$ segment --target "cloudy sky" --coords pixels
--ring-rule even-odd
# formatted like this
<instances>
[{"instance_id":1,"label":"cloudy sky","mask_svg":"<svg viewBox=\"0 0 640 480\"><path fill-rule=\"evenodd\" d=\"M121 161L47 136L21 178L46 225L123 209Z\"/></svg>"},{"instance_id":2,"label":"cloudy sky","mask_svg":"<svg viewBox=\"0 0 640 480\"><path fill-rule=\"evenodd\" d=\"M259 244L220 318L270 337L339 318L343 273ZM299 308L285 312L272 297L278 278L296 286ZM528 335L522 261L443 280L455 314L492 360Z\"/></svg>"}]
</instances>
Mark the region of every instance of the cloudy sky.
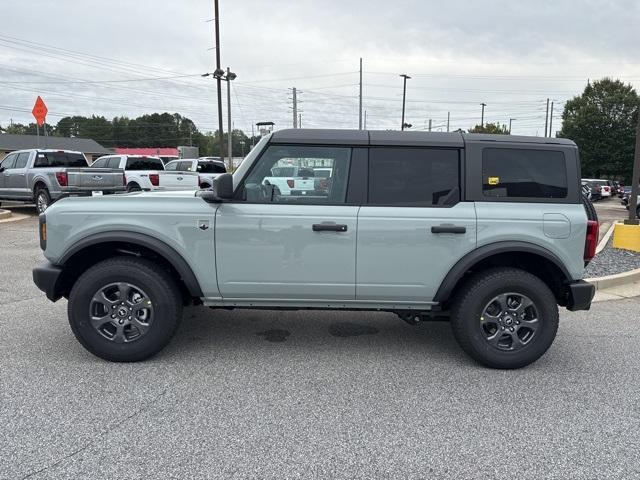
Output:
<instances>
[{"instance_id":1,"label":"cloudy sky","mask_svg":"<svg viewBox=\"0 0 640 480\"><path fill-rule=\"evenodd\" d=\"M274 121L278 129L292 126L290 87L299 88L303 127L358 128L358 63L361 56L364 63L364 104L369 129L399 128L402 102L402 73L408 73L406 119L416 129L426 129L430 118L434 130L446 130L447 111L451 116L451 129L466 129L480 122L480 103L486 103L485 121L508 123L512 117L514 134L544 135L546 98L555 101L554 130L560 127L563 102L581 92L588 79L613 76L640 87L640 2L629 0L455 1L304 0L292 1L220 0L222 67L229 66L238 76L232 85L232 110L234 126L248 132L257 121ZM150 112L174 111L193 119L201 130L216 129L215 81L199 76L215 68L212 0L152 1L98 0L3 0L0 36L0 124L32 121L30 112L36 96L41 95L49 107L51 123L66 115L136 116Z\"/></svg>"}]
</instances>

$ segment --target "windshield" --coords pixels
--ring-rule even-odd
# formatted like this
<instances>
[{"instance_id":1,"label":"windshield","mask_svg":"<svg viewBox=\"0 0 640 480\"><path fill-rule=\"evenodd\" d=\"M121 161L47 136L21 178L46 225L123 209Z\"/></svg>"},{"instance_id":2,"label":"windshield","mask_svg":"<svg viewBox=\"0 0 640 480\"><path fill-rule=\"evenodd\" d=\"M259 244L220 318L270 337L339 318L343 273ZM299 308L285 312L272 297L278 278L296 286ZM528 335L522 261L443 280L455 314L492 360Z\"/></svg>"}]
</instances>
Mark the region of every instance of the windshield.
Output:
<instances>
[{"instance_id":1,"label":"windshield","mask_svg":"<svg viewBox=\"0 0 640 480\"><path fill-rule=\"evenodd\" d=\"M84 155L76 153L60 151L58 152L38 152L34 167L87 167L88 165Z\"/></svg>"}]
</instances>

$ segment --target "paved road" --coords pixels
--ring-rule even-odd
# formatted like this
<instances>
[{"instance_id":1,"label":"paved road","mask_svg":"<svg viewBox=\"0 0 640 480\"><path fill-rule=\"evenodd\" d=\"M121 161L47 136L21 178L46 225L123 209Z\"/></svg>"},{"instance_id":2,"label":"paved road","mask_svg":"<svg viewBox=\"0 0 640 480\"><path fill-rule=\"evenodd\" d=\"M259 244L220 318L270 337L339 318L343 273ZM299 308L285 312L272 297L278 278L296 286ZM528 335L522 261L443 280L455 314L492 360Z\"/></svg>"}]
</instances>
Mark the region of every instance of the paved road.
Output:
<instances>
[{"instance_id":1,"label":"paved road","mask_svg":"<svg viewBox=\"0 0 640 480\"><path fill-rule=\"evenodd\" d=\"M75 341L66 322L65 301L49 304L30 282L30 268L41 256L37 247L35 218L0 226L0 478L64 479L91 478L453 478L457 479L640 478L640 358L639 341L640 302L633 300L600 303L587 313L563 313L558 338L544 358L520 371L492 371L480 367L461 355L445 322L413 328L386 313L213 312L203 308L189 308L176 338L165 351L151 361L137 364L109 364L88 354Z\"/></svg>"},{"instance_id":2,"label":"paved road","mask_svg":"<svg viewBox=\"0 0 640 480\"><path fill-rule=\"evenodd\" d=\"M628 211L621 205L620 200L617 196L607 198L594 202L600 224L600 240L604 236L612 224L616 221L625 219L628 215Z\"/></svg>"}]
</instances>

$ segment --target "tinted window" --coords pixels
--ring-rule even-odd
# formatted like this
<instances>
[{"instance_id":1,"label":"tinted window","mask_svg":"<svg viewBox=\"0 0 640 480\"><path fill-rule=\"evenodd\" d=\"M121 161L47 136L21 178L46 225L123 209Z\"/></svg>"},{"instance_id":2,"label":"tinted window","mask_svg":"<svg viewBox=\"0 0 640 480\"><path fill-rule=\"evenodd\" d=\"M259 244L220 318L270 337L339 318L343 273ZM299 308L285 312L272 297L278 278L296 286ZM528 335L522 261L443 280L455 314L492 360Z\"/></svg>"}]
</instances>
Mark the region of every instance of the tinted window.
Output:
<instances>
[{"instance_id":1,"label":"tinted window","mask_svg":"<svg viewBox=\"0 0 640 480\"><path fill-rule=\"evenodd\" d=\"M162 162L159 158L145 157L134 157L132 158L128 158L125 169L128 170L164 170L164 166Z\"/></svg>"},{"instance_id":2,"label":"tinted window","mask_svg":"<svg viewBox=\"0 0 640 480\"><path fill-rule=\"evenodd\" d=\"M90 165L92 166L90 167L97 168L106 168L108 163L109 159L108 157L104 157L98 159Z\"/></svg>"},{"instance_id":3,"label":"tinted window","mask_svg":"<svg viewBox=\"0 0 640 480\"><path fill-rule=\"evenodd\" d=\"M88 167L87 162L84 156L80 153L75 153L60 151L56 152L38 152L34 166L37 167L71 167L75 168L80 167Z\"/></svg>"},{"instance_id":4,"label":"tinted window","mask_svg":"<svg viewBox=\"0 0 640 480\"><path fill-rule=\"evenodd\" d=\"M226 168L222 163L214 162L198 162L197 168L198 172L205 173L217 174L222 173L226 173Z\"/></svg>"},{"instance_id":5,"label":"tinted window","mask_svg":"<svg viewBox=\"0 0 640 480\"><path fill-rule=\"evenodd\" d=\"M483 150L483 192L485 196L492 197L567 198L567 178L566 165L563 152L558 151L523 149L508 149L488 148Z\"/></svg>"},{"instance_id":6,"label":"tinted window","mask_svg":"<svg viewBox=\"0 0 640 480\"><path fill-rule=\"evenodd\" d=\"M409 206L452 205L459 201L460 194L459 183L459 155L457 150L418 148L371 148L369 164L369 204Z\"/></svg>"},{"instance_id":7,"label":"tinted window","mask_svg":"<svg viewBox=\"0 0 640 480\"><path fill-rule=\"evenodd\" d=\"M165 165L165 170L168 171L176 171L178 166L181 163L179 162L174 161Z\"/></svg>"},{"instance_id":8,"label":"tinted window","mask_svg":"<svg viewBox=\"0 0 640 480\"><path fill-rule=\"evenodd\" d=\"M26 166L30 156L30 152L23 152L25 153L20 153L18 157L13 168L19 169L27 167Z\"/></svg>"},{"instance_id":9,"label":"tinted window","mask_svg":"<svg viewBox=\"0 0 640 480\"><path fill-rule=\"evenodd\" d=\"M341 147L293 146L270 146L260 158L255 166L246 179L243 187L240 191L244 200L257 203L268 203L272 202L313 204L344 203L345 201L350 160L351 156L351 148ZM315 179L313 175L313 167L323 167L330 168L332 173L331 177ZM284 168L291 168L297 174L292 177L280 176L273 173L281 174Z\"/></svg>"},{"instance_id":10,"label":"tinted window","mask_svg":"<svg viewBox=\"0 0 640 480\"><path fill-rule=\"evenodd\" d=\"M13 166L17 157L17 154L11 154L6 157L5 158L0 165L1 166L5 169L9 169L14 167Z\"/></svg>"}]
</instances>

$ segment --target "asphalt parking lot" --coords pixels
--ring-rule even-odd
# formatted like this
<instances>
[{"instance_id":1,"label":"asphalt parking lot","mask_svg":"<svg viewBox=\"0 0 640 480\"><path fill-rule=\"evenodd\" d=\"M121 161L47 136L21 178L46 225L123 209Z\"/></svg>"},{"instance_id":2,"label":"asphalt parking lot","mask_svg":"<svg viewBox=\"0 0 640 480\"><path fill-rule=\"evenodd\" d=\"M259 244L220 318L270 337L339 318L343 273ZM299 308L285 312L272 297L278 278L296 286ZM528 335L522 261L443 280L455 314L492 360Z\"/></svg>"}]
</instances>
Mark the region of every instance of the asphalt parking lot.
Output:
<instances>
[{"instance_id":1,"label":"asphalt parking lot","mask_svg":"<svg viewBox=\"0 0 640 480\"><path fill-rule=\"evenodd\" d=\"M40 259L34 218L0 226L0 478L95 478L493 478L544 479L640 478L640 399L639 300L633 299L595 304L590 312L562 313L558 338L548 353L539 362L519 371L493 371L478 366L461 354L445 322L411 327L387 313L354 313L239 311L211 311L201 307L188 309L178 334L169 347L152 360L137 364L111 364L91 356L74 340L66 320L66 301L51 304L32 284L30 270Z\"/></svg>"}]
</instances>

